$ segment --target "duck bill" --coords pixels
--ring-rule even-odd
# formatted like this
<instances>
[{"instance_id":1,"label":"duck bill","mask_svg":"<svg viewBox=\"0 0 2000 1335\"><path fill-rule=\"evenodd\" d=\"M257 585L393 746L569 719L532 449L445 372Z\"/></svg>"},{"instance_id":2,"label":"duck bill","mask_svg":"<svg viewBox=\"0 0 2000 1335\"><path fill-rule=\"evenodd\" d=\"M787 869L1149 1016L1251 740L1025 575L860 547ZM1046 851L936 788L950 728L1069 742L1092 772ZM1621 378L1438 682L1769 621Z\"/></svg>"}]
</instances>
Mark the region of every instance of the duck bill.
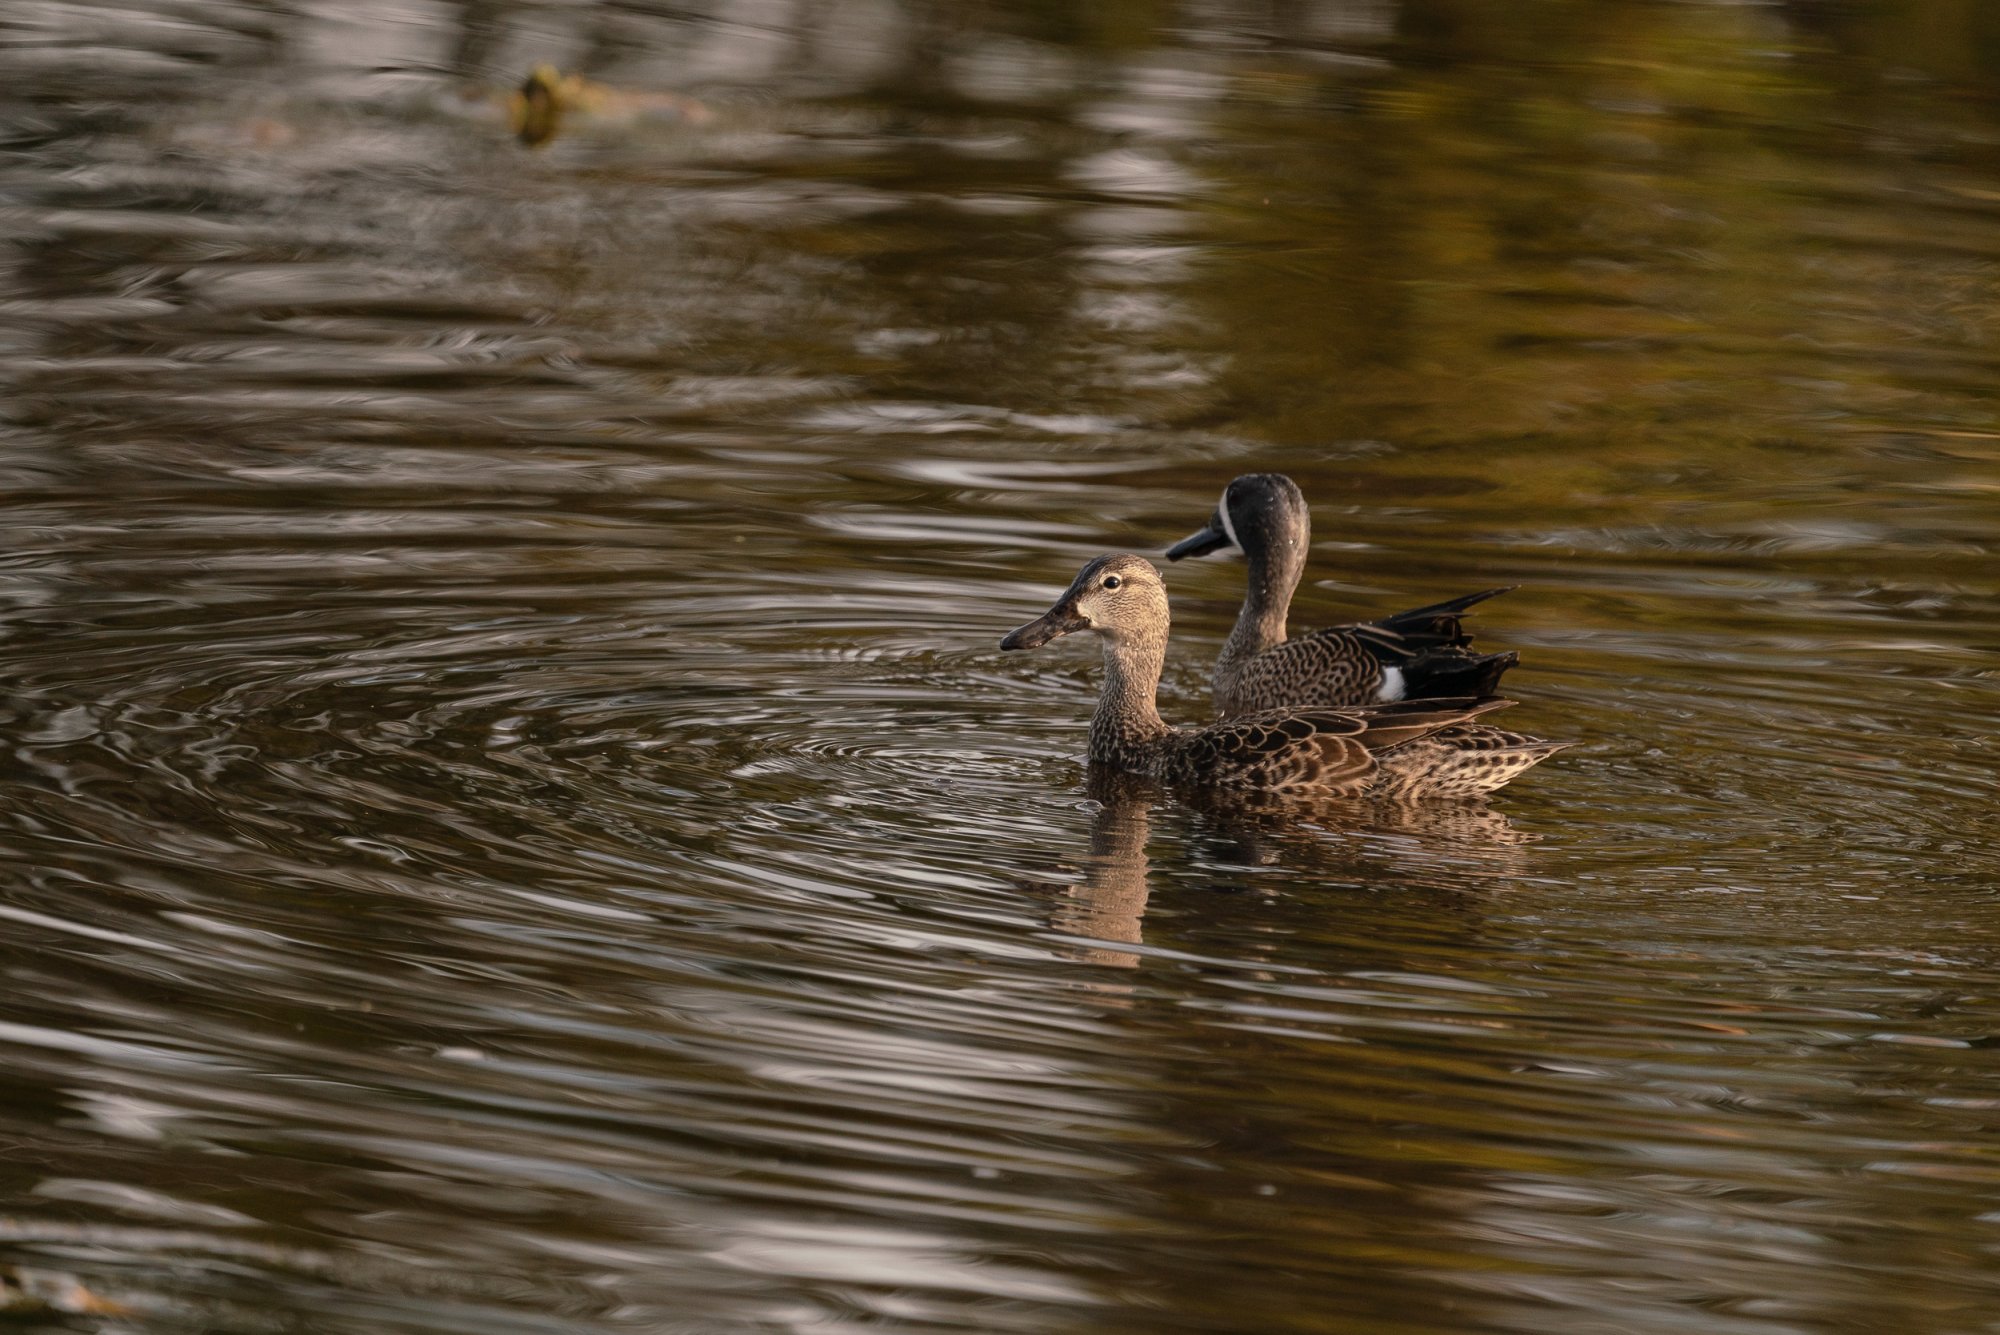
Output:
<instances>
[{"instance_id":1,"label":"duck bill","mask_svg":"<svg viewBox=\"0 0 2000 1335\"><path fill-rule=\"evenodd\" d=\"M1164 554L1169 561L1176 561L1188 557L1200 557L1234 545L1226 531L1216 519L1211 518L1210 522L1201 530L1170 547Z\"/></svg>"},{"instance_id":2,"label":"duck bill","mask_svg":"<svg viewBox=\"0 0 2000 1335\"><path fill-rule=\"evenodd\" d=\"M1090 624L1066 598L1038 618L1015 629L1002 639L999 646L1003 650L1023 650L1037 648L1057 638L1089 628Z\"/></svg>"}]
</instances>

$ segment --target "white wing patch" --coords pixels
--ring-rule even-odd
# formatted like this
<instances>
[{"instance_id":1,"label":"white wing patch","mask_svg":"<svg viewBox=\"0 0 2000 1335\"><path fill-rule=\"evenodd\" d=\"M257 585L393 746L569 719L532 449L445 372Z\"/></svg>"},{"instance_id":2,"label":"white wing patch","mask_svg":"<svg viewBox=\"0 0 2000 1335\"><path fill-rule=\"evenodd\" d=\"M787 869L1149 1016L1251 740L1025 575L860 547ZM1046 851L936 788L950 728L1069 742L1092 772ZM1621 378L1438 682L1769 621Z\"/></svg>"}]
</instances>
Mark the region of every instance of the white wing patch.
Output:
<instances>
[{"instance_id":1,"label":"white wing patch","mask_svg":"<svg viewBox=\"0 0 2000 1335\"><path fill-rule=\"evenodd\" d=\"M1398 666L1382 665L1382 683L1377 692L1375 698L1378 702L1387 703L1403 699L1406 691L1405 673Z\"/></svg>"}]
</instances>

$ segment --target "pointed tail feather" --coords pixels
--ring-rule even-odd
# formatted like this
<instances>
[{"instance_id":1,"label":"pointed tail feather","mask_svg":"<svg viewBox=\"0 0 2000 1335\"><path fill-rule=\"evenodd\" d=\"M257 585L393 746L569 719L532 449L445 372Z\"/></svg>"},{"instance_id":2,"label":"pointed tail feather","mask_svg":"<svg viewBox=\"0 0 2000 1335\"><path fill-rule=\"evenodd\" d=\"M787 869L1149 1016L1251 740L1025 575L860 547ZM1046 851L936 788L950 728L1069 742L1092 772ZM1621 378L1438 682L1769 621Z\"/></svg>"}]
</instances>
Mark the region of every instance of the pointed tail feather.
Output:
<instances>
[{"instance_id":1,"label":"pointed tail feather","mask_svg":"<svg viewBox=\"0 0 2000 1335\"><path fill-rule=\"evenodd\" d=\"M1416 642L1461 647L1469 643L1470 637L1464 632L1459 617L1479 602L1512 590L1515 586L1504 586L1463 596L1380 619L1375 624Z\"/></svg>"}]
</instances>

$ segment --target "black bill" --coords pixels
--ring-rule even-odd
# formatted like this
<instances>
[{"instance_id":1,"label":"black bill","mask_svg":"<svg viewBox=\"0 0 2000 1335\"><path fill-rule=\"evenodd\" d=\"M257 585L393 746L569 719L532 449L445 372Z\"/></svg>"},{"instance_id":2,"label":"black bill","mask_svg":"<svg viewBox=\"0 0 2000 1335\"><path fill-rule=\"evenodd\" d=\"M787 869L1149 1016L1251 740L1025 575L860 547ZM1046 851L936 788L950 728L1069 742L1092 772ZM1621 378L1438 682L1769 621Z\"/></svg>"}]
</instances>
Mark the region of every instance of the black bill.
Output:
<instances>
[{"instance_id":1,"label":"black bill","mask_svg":"<svg viewBox=\"0 0 2000 1335\"><path fill-rule=\"evenodd\" d=\"M1169 561L1177 561L1186 557L1199 557L1233 545L1230 538L1217 517L1212 517L1208 524L1201 530L1170 547L1164 554Z\"/></svg>"},{"instance_id":2,"label":"black bill","mask_svg":"<svg viewBox=\"0 0 2000 1335\"><path fill-rule=\"evenodd\" d=\"M1075 632L1089 629L1090 623L1076 611L1072 602L1066 597L1040 617L1015 629L1003 638L999 647L1003 650L1020 650L1037 648L1056 638Z\"/></svg>"}]
</instances>

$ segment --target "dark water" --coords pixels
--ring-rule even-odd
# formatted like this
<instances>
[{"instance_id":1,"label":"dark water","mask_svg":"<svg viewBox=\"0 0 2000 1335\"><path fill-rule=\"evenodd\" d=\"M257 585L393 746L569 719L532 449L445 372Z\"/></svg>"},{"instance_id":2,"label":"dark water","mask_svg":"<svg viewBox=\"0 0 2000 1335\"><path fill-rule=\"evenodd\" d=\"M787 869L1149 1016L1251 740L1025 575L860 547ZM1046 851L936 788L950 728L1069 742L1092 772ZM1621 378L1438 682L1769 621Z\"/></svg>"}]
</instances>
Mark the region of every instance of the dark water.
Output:
<instances>
[{"instance_id":1,"label":"dark water","mask_svg":"<svg viewBox=\"0 0 2000 1335\"><path fill-rule=\"evenodd\" d=\"M922 5L83 4L0 10L0 976L0 1280L22 1319L103 1332L1083 1332L1962 1333L2000 1330L2000 843L1993 816L2000 593L2000 16L1965 2ZM1284 468L1315 503L1317 545L1299 622L1318 625L1507 582L1522 588L1479 609L1482 642L1521 650L1512 725L1582 742L1478 810L1258 822L1085 786L1077 759L1096 674L1087 645L1003 657L995 643L1103 549L1158 550L1198 525L1231 474ZM627 93L692 92L707 117L606 102L535 152L508 137L503 89L544 59ZM1178 567L1168 712L1198 718L1241 567Z\"/></svg>"}]
</instances>

